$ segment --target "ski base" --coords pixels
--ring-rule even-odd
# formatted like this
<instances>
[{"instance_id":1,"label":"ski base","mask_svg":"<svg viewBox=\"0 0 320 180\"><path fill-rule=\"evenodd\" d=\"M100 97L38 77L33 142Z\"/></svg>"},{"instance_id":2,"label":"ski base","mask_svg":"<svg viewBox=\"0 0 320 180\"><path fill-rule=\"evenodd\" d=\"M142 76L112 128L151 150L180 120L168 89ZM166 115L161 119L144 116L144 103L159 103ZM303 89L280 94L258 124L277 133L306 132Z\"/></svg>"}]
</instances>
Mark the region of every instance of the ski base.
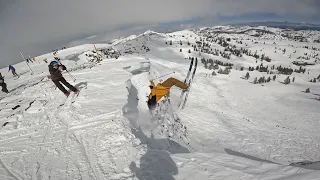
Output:
<instances>
[{"instance_id":1,"label":"ski base","mask_svg":"<svg viewBox=\"0 0 320 180\"><path fill-rule=\"evenodd\" d=\"M192 59L187 76L184 82L186 83L187 81L188 89L187 91L182 91L180 98L180 102L178 106L179 107L181 107L181 109L184 109L187 101L188 97L191 87L196 71L197 67L198 60L196 59L194 59L196 60ZM191 70L192 72L192 74L190 78ZM192 69L193 64L195 65L194 66ZM194 63L193 60L194 60L196 62ZM193 72L192 70L193 69Z\"/></svg>"}]
</instances>

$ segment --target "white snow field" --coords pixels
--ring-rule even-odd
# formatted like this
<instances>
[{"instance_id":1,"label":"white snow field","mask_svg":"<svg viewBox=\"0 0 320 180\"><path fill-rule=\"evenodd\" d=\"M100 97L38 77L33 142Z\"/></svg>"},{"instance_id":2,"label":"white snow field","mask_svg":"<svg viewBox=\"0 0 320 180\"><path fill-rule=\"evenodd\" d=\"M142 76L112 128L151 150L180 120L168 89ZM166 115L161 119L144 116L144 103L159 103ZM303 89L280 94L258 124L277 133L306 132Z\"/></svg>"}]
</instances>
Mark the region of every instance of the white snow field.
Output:
<instances>
[{"instance_id":1,"label":"white snow field","mask_svg":"<svg viewBox=\"0 0 320 180\"><path fill-rule=\"evenodd\" d=\"M300 42L281 35L287 31L274 28L261 27L253 29L246 27L235 28L226 26L191 31L187 30L165 34L149 31L142 34L116 40L109 44L96 45L98 49L112 48L121 53L119 58L105 58L99 63L90 62L85 54L92 53L93 45L87 44L59 51L58 55L76 79L75 83L67 72L64 77L82 91L72 104L73 95L67 100L48 77L48 64L41 60L46 57L49 62L54 59L51 53L36 57L39 63L29 64L35 73L31 74L25 62L14 65L20 78L14 78L7 68L1 70L9 89L9 95L0 91L0 179L39 180L51 179L116 180L134 179L141 180L158 180L253 179L273 179L304 180L320 179L320 82L317 78L320 74L319 56L320 46L312 41L320 37L320 32L310 31L290 31L292 36L298 35L312 37L308 42ZM152 117L146 103L149 92L149 81L155 78L156 83L163 82L166 78L173 77L183 81L187 74L190 62L189 57L198 58L198 66L185 109L179 108L181 90L176 87L172 88L169 96L163 98ZM245 54L241 57L231 54L230 59L199 51L205 42L210 45L206 48L224 52L224 48L212 39L229 37L229 46L243 47L260 55L264 54L271 58L270 62L258 60ZM294 72L290 75L278 74L276 69L276 79L266 83L254 84L254 78L274 76L268 72L250 71L250 79L243 79L250 66L255 68L262 63L269 68L273 65L296 69L300 67L293 64L294 60L313 63L306 67L305 73ZM213 69L201 62L202 58L232 63L233 67L229 74L220 74L216 68L216 75L212 75ZM283 83L288 76L296 80L287 85ZM259 29L268 30L274 33L256 35L261 33ZM310 87L310 94L304 91ZM219 64L219 69L226 68ZM196 52L192 46L197 46ZM244 66L244 72L239 69ZM305 56L310 59L301 59ZM309 81L316 79L315 83Z\"/></svg>"}]
</instances>

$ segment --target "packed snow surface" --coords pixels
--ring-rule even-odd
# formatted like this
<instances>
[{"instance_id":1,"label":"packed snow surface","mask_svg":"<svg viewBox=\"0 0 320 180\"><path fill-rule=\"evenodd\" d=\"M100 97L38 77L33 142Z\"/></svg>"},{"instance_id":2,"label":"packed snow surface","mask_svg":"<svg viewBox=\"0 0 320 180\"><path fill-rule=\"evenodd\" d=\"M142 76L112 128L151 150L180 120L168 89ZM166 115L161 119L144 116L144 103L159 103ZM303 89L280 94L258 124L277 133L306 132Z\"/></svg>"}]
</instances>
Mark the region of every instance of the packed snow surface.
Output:
<instances>
[{"instance_id":1,"label":"packed snow surface","mask_svg":"<svg viewBox=\"0 0 320 180\"><path fill-rule=\"evenodd\" d=\"M122 54L119 58L106 58L97 63L89 61L87 54L95 50L91 43L58 51L57 55L70 71L63 74L68 81L81 91L77 98L73 93L68 99L57 89L49 78L48 65L42 59L54 60L51 53L36 57L37 62L29 63L32 75L25 61L14 65L20 78L13 77L7 68L0 70L9 88L9 95L0 91L0 179L30 179L34 180L55 179L112 179L116 180L133 179L155 179L159 180L186 179L284 179L292 180L308 179L320 179L320 81L320 66L317 54L320 50L320 44L313 43L320 33L304 31L291 33L308 36L311 32L313 39L308 42L295 41L283 34L283 30L265 27L254 28L246 27L236 28L225 26L191 31L187 30L166 34L149 31L145 33L115 40L110 44L100 44L95 46L99 49L113 48ZM149 92L150 79L159 84L171 76L183 81L187 74L190 62L190 57L198 58L198 66L185 109L179 108L181 89L173 86L169 96L162 99L155 114L150 113L146 103ZM230 38L229 45L245 48L259 55L266 54L272 61L262 61L249 55L238 56L231 54L230 59L200 51L214 49L224 52L225 47L215 42L214 38ZM255 71L247 71L249 67L264 66L270 69L273 65L296 69L301 68L292 62L305 56L303 61L314 62L311 66L301 66L306 69L305 73L294 72L289 75ZM215 70L216 75L212 75L214 69L206 67L201 59L211 59L233 64L230 74L222 74ZM253 84L254 78L274 76L277 78L267 83ZM288 85L283 82L289 76L296 79ZM247 81L244 77L247 72L251 75ZM311 93L305 92L308 87ZM223 70L223 65L217 67ZM74 82L70 74L76 79Z\"/></svg>"}]
</instances>

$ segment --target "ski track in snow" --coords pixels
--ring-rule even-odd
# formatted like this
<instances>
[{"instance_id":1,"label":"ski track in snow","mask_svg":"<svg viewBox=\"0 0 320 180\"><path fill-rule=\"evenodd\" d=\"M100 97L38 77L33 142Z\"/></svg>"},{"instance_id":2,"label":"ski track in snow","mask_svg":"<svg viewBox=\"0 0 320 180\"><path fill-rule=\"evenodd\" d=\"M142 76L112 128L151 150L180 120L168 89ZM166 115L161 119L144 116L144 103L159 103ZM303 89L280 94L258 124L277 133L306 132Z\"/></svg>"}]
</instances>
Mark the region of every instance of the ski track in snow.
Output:
<instances>
[{"instance_id":1,"label":"ski track in snow","mask_svg":"<svg viewBox=\"0 0 320 180\"><path fill-rule=\"evenodd\" d=\"M14 79L7 73L3 73L10 93L6 95L1 94L0 109L1 122L0 135L0 179L93 179L97 180L108 179L120 180L125 179L276 179L317 179L320 175L319 171L287 166L292 163L304 161L315 162L320 160L319 120L318 102L307 98L309 96L296 91L306 87L299 79L304 77L297 75L297 83L284 87L276 82L272 82L264 86L254 85L240 78L245 71L234 71L229 75L208 76L211 72L203 67L199 57L198 67L185 109L181 110L178 106L181 90L173 86L169 96L164 98L151 116L146 104L149 88L149 79L155 79L155 83L162 82L171 76L183 81L186 76L190 61L187 56L198 56L198 52L186 53L190 47L185 42L195 43L194 37L200 37L193 32L187 30L166 34L157 33L150 31L138 36L133 36L113 41L113 47L123 53L132 51L137 53L129 55L124 55L117 59L105 59L97 65L87 64L83 54L92 49L91 45L83 45L58 52L61 58L76 58L78 62L63 60L77 80L73 83L68 74L63 74L70 83L82 90L73 104L72 95L67 100L48 78L47 63L33 64L35 74L31 77L24 62L14 66L22 72L20 78ZM171 48L164 43L171 40L175 41ZM247 59L243 58L238 62L251 65ZM145 52L144 44L150 48L151 52ZM111 46L101 44L97 47L104 48ZM181 38L184 45L176 45ZM319 90L319 85L314 85L312 89ZM49 53L38 58L50 57ZM252 44L252 51L258 48Z\"/></svg>"},{"instance_id":2,"label":"ski track in snow","mask_svg":"<svg viewBox=\"0 0 320 180\"><path fill-rule=\"evenodd\" d=\"M83 70L79 76L78 84L86 82L89 88L82 88L81 93L74 104L69 104L59 107L66 99L59 90L55 90L50 81L33 83L28 83L17 88L13 93L17 91L33 101L31 105L25 102L26 99L19 98L11 100L11 96L2 100L8 103L6 106L12 105L17 103L21 104L20 110L14 111L11 120L3 119L9 123L1 129L1 138L0 143L1 159L3 170L7 175L2 177L11 176L18 179L67 179L71 178L94 179L105 179L113 176L126 177L125 173L121 174L123 165L135 153L129 148L122 148L126 144L131 146L132 138L125 126L126 122L121 115L121 108L123 105L114 100L114 95L107 93L112 89L122 89L126 95L124 84L115 82L112 86L112 79L108 86L99 88L99 84L113 77L100 77L96 78L98 74L103 74L105 68L97 67L95 71L96 75L91 76L92 80L86 76L90 71ZM128 77L127 73L114 69L114 74L119 76ZM100 101L102 105L107 102L110 108L102 106L98 110L94 104ZM39 90L41 86L46 91L39 95ZM90 92L90 87L96 87L94 92ZM126 154L130 157L122 156L116 154ZM125 94L118 99L125 99ZM93 95L97 98L86 98ZM116 110L117 106L121 107ZM112 62L108 65L112 66Z\"/></svg>"}]
</instances>

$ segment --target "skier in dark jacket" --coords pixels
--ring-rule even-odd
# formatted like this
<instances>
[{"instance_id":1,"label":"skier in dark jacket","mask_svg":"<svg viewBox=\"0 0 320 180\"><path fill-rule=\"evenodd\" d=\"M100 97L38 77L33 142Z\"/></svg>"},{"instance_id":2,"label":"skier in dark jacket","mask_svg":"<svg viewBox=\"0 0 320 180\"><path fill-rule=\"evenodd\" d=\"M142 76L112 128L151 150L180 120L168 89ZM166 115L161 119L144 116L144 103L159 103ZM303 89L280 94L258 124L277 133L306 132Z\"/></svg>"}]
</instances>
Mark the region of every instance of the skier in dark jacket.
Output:
<instances>
[{"instance_id":1,"label":"skier in dark jacket","mask_svg":"<svg viewBox=\"0 0 320 180\"><path fill-rule=\"evenodd\" d=\"M7 87L6 83L4 82L4 78L0 72L0 86L2 87L2 91L6 93L9 93Z\"/></svg>"},{"instance_id":2,"label":"skier in dark jacket","mask_svg":"<svg viewBox=\"0 0 320 180\"><path fill-rule=\"evenodd\" d=\"M49 65L49 71L51 75L51 78L55 85L68 97L71 94L61 85L63 84L76 94L78 93L78 91L75 87L68 83L62 75L61 71L66 70L66 67L63 65L62 65L56 61L52 61Z\"/></svg>"}]
</instances>

